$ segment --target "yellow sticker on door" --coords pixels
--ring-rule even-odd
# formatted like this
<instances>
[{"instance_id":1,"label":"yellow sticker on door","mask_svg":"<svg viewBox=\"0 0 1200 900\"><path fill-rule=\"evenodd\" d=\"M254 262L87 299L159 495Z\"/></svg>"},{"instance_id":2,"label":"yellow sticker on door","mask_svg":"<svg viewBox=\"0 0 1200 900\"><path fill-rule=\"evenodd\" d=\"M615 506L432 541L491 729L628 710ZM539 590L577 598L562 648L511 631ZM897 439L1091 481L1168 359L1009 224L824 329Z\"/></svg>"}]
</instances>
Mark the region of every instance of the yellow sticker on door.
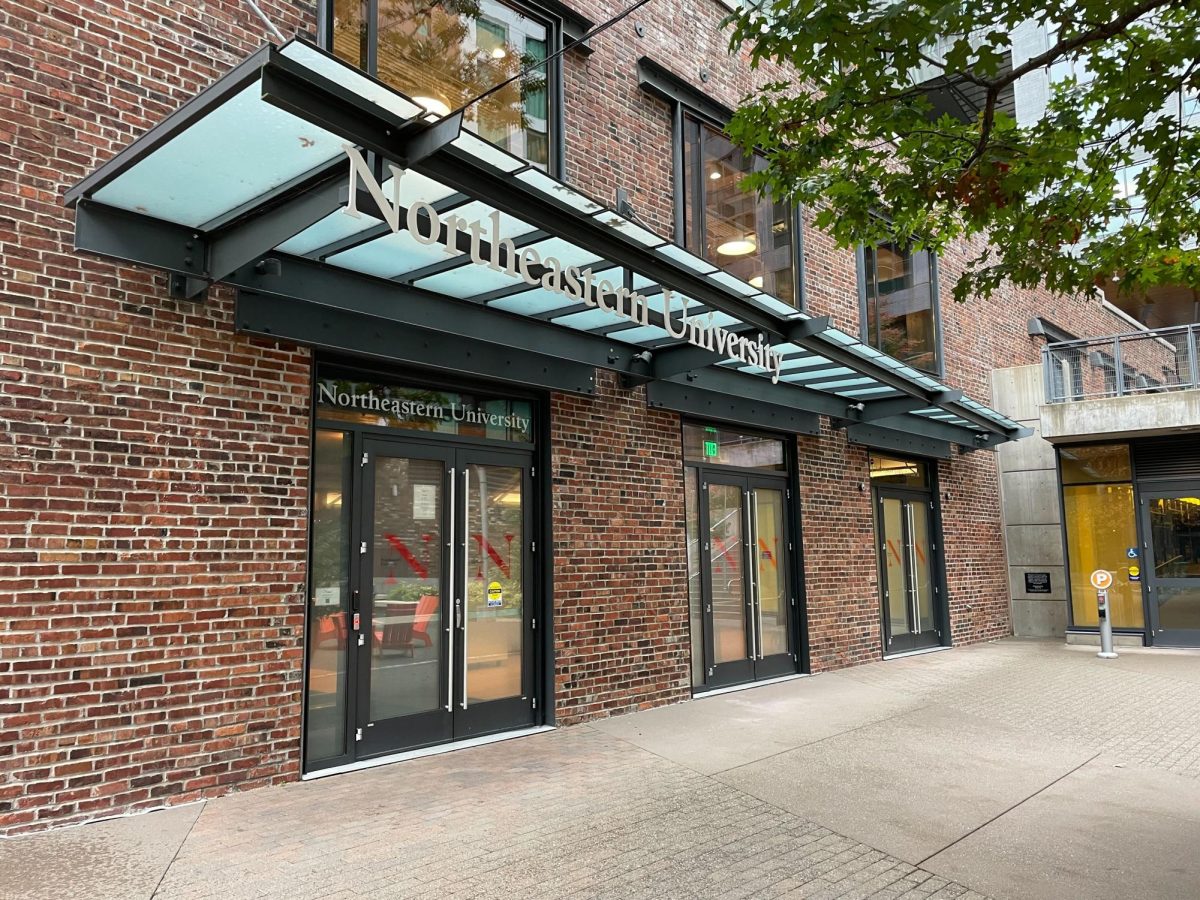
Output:
<instances>
[{"instance_id":1,"label":"yellow sticker on door","mask_svg":"<svg viewBox=\"0 0 1200 900\"><path fill-rule=\"evenodd\" d=\"M487 608L494 608L502 607L503 603L503 587L498 581L492 581L487 588Z\"/></svg>"}]
</instances>

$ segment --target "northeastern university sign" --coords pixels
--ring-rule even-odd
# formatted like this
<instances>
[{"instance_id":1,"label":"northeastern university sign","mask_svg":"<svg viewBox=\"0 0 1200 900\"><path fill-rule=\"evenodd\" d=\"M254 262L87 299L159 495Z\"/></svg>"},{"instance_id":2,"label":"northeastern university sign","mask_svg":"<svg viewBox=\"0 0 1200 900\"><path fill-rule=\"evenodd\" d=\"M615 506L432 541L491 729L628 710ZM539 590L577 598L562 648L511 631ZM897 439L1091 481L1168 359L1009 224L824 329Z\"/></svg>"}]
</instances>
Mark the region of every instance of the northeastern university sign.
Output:
<instances>
[{"instance_id":1,"label":"northeastern university sign","mask_svg":"<svg viewBox=\"0 0 1200 900\"><path fill-rule=\"evenodd\" d=\"M565 266L554 256L541 257L535 247L522 247L518 252L512 239L499 236L500 212L491 212L488 224L449 213L441 214L429 203L419 199L408 206L405 221L401 224L400 185L405 169L389 165L392 176L392 198L388 197L357 148L343 144L350 163L350 191L345 213L358 219L363 215L356 207L358 183L367 189L392 233L407 229L413 239L424 245L440 244L449 256L459 256L458 239L460 233L470 239L470 262L520 279L532 287L539 287L639 324L649 326L649 297L599 277L589 267ZM731 359L771 371L773 383L778 383L783 357L760 338L750 339L713 324L711 312L707 318L689 317L685 309L675 320L671 308L674 292L665 287L659 296L664 327L672 337ZM488 253L483 255L484 234L488 236ZM506 252L501 260L501 246Z\"/></svg>"}]
</instances>

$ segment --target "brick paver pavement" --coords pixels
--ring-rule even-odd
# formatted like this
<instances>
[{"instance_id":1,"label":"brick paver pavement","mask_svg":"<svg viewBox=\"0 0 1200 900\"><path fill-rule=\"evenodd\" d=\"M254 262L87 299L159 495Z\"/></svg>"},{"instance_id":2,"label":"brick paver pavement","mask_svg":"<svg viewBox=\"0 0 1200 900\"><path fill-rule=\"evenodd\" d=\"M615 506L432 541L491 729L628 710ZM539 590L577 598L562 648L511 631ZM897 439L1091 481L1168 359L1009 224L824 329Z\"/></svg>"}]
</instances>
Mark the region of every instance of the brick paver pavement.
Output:
<instances>
[{"instance_id":1,"label":"brick paver pavement","mask_svg":"<svg viewBox=\"0 0 1200 900\"><path fill-rule=\"evenodd\" d=\"M839 676L971 713L1110 754L1126 763L1165 770L1200 779L1200 652L1162 649L1120 652L1118 660L1096 660L1096 648L1063 646L1060 642L1009 639L950 652L866 665L840 671Z\"/></svg>"},{"instance_id":2,"label":"brick paver pavement","mask_svg":"<svg viewBox=\"0 0 1200 900\"><path fill-rule=\"evenodd\" d=\"M582 726L283 789L257 791L211 803L204 809L154 897L158 898L367 897L578 898L682 897L759 898L978 898L977 894L587 726Z\"/></svg>"},{"instance_id":3,"label":"brick paver pavement","mask_svg":"<svg viewBox=\"0 0 1200 900\"><path fill-rule=\"evenodd\" d=\"M423 898L884 898L981 898L982 894L867 845L757 796L595 727L584 725L345 775L226 797L196 807L0 842L0 899L139 898ZM1088 650L1012 640L865 666L824 676L893 699L898 715L929 703L1071 742L1125 762L1194 778L1200 774L1200 656L1133 654L1099 665ZM166 835L155 852L129 853L121 847L142 847L157 815ZM804 697L815 678L787 685L788 696ZM751 706L768 693L751 691L736 696Z\"/></svg>"}]
</instances>

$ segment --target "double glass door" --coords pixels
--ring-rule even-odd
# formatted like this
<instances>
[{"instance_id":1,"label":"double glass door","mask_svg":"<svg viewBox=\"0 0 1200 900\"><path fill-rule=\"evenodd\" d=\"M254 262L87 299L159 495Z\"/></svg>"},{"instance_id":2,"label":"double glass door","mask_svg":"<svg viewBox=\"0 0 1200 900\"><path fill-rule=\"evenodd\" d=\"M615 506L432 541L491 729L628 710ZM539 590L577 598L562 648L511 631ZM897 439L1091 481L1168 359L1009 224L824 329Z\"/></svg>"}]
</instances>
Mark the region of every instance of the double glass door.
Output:
<instances>
[{"instance_id":1,"label":"double glass door","mask_svg":"<svg viewBox=\"0 0 1200 900\"><path fill-rule=\"evenodd\" d=\"M310 770L323 754L328 765L531 725L535 717L533 650L531 472L529 455L525 452L441 446L431 443L365 437L353 461L349 487L356 498L357 514L347 520L340 537L349 539L343 559L348 603L314 612L310 644L307 760ZM314 557L324 538L314 513ZM314 558L315 605L323 567ZM339 636L344 636L344 653L338 654ZM345 696L329 696L343 684Z\"/></svg>"},{"instance_id":2,"label":"double glass door","mask_svg":"<svg viewBox=\"0 0 1200 900\"><path fill-rule=\"evenodd\" d=\"M936 545L932 539L930 494L923 492L910 492L886 488L876 488L876 516L882 596L885 653L898 653L940 645L941 641L935 562Z\"/></svg>"},{"instance_id":3,"label":"double glass door","mask_svg":"<svg viewBox=\"0 0 1200 900\"><path fill-rule=\"evenodd\" d=\"M1155 645L1200 647L1200 485L1190 484L1172 488L1141 489L1140 494L1146 584L1149 601L1149 623ZM1125 577L1134 580L1138 577L1127 574L1134 570L1126 568Z\"/></svg>"},{"instance_id":4,"label":"double glass door","mask_svg":"<svg viewBox=\"0 0 1200 900\"><path fill-rule=\"evenodd\" d=\"M711 688L796 672L797 660L793 645L791 621L795 601L789 585L790 540L787 529L786 488L782 479L709 473L702 473L697 534L701 579L704 687Z\"/></svg>"}]
</instances>

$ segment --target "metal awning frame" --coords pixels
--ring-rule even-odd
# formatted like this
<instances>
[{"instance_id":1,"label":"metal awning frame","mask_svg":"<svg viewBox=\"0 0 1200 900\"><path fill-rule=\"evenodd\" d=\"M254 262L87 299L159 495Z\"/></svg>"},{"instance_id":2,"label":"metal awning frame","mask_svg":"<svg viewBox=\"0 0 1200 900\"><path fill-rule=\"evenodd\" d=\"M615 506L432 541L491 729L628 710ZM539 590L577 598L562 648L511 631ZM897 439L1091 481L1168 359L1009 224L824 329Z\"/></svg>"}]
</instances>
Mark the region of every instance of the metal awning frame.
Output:
<instances>
[{"instance_id":1,"label":"metal awning frame","mask_svg":"<svg viewBox=\"0 0 1200 900\"><path fill-rule=\"evenodd\" d=\"M976 449L1024 436L1026 428L998 420L954 390L926 388L892 366L860 354L830 337L828 317L786 316L754 304L730 288L656 251L670 242L647 246L598 221L608 210L588 213L537 189L517 177L530 166L504 173L451 142L461 133L461 116L432 123L420 118L401 118L266 45L71 189L64 201L76 209L76 249L171 272L173 296L194 298L207 284L228 283L249 299L238 310L254 310L254 316L237 322L240 330L283 337L282 328L264 320L265 296L286 297L308 310L292 327L294 341L326 345L320 338L368 321L407 326L483 348L507 347L520 356L525 379L548 359L559 359L567 368L561 389L590 393L595 387L575 366L597 366L619 372L632 382L664 385L651 393L651 405L661 405L665 398L719 398L722 410L739 400L782 421L784 410L829 416L835 425L866 425ZM478 298L459 299L278 251L277 246L347 204L346 159L331 160L195 229L97 202L92 195L258 80L263 100L372 153L381 172L384 161L410 168L458 192L456 198L477 198L547 234L586 248L628 273L635 273L702 304L697 309L735 317L732 333L764 335L775 347L785 343L800 349L788 356L819 356L828 371L848 369L887 396L863 400L768 379L720 364L725 358L681 341L657 343L649 350L608 337L629 325L618 322L592 333L486 307ZM370 210L370 199L359 195L359 209ZM930 418L931 414L955 419L959 425Z\"/></svg>"}]
</instances>

